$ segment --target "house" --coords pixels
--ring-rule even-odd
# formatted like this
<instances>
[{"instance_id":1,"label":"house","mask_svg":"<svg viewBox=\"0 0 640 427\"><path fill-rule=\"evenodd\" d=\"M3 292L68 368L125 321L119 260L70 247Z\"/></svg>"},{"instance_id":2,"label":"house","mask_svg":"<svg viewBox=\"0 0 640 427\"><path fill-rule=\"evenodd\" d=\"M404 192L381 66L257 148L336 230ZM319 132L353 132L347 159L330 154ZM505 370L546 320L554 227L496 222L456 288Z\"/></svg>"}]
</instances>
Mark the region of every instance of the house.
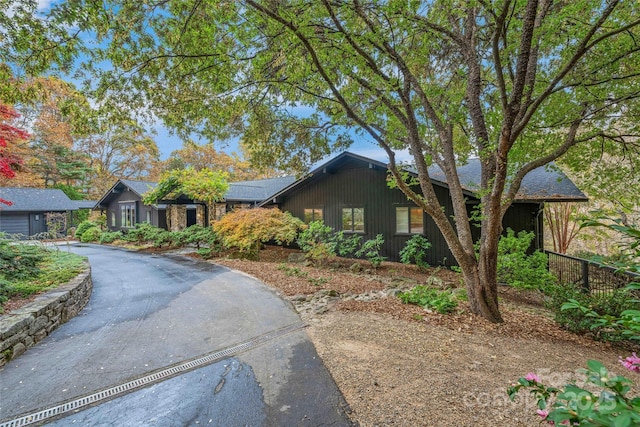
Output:
<instances>
[{"instance_id":1,"label":"house","mask_svg":"<svg viewBox=\"0 0 640 427\"><path fill-rule=\"evenodd\" d=\"M390 260L398 261L400 252L413 234L423 234L433 246L427 251L427 261L432 265L451 265L456 262L434 221L404 195L400 190L389 188L387 184L387 167L383 163L344 151L303 178L296 181L259 204L263 207L277 207L307 222L321 219L327 225L337 230L362 235L363 239L372 239L378 234L383 234L385 241L381 253ZM505 215L503 222L504 229L510 228L517 232L522 230L535 232L535 248L543 248L543 207L545 202L576 201L587 201L587 197L558 169L541 167L526 175L516 199ZM468 164L459 168L460 178L468 198L470 212L479 202L474 193L478 186L480 171L479 160L470 160ZM443 173L436 167L432 167L431 174L438 200L450 217L454 214ZM480 231L477 227L475 239L479 238Z\"/></svg>"},{"instance_id":2,"label":"house","mask_svg":"<svg viewBox=\"0 0 640 427\"><path fill-rule=\"evenodd\" d=\"M206 212L205 204L180 196L174 200L152 205L147 205L142 202L144 194L158 185L154 182L119 179L94 206L94 210L98 210L107 215L107 225L112 231L129 229L142 222L147 222L157 227L168 229L172 218L176 226L180 228L198 223L205 224L205 216L219 217L228 211L245 207L251 207L263 201L269 196L278 192L295 181L295 176L282 177L230 183L225 199L222 203L216 204L216 212L210 215Z\"/></svg>"},{"instance_id":3,"label":"house","mask_svg":"<svg viewBox=\"0 0 640 427\"><path fill-rule=\"evenodd\" d=\"M49 231L46 219L47 213L67 213L67 227L72 226L70 213L82 209L92 209L96 201L76 200L71 200L62 190L56 189L24 188L13 188L5 187L0 189L0 198L12 202L10 206L0 204L0 232L15 235L32 236ZM59 230L63 232L67 230Z\"/></svg>"}]
</instances>

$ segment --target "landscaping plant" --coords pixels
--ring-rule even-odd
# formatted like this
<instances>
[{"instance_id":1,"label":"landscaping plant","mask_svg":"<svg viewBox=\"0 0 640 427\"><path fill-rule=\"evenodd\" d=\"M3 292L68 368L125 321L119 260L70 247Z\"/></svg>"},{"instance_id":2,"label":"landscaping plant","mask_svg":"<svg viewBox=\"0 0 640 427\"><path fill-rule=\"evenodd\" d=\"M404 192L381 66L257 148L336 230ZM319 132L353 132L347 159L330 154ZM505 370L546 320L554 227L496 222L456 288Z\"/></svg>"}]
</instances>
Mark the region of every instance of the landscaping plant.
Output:
<instances>
[{"instance_id":1,"label":"landscaping plant","mask_svg":"<svg viewBox=\"0 0 640 427\"><path fill-rule=\"evenodd\" d=\"M263 244L270 241L280 244L290 244L296 239L299 230L303 228L304 223L287 212L283 212L276 208L271 209L258 208L254 209L241 209L225 215L221 220L214 223L214 230L220 237L226 247L237 251L238 255L245 258L255 258Z\"/></svg>"},{"instance_id":2,"label":"landscaping plant","mask_svg":"<svg viewBox=\"0 0 640 427\"><path fill-rule=\"evenodd\" d=\"M557 283L557 279L548 269L548 260L545 254L537 250L530 254L527 253L534 238L534 233L522 231L516 234L512 229L507 229L507 233L500 238L498 246L498 281L509 285L519 289L530 289L544 291Z\"/></svg>"},{"instance_id":3,"label":"landscaping plant","mask_svg":"<svg viewBox=\"0 0 640 427\"><path fill-rule=\"evenodd\" d=\"M434 310L442 314L446 314L451 312L456 308L458 304L456 296L454 293L448 290L440 290L427 286L421 285L415 287L408 291L398 294L398 298L405 304L413 304L421 306L425 308Z\"/></svg>"},{"instance_id":4,"label":"landscaping plant","mask_svg":"<svg viewBox=\"0 0 640 427\"><path fill-rule=\"evenodd\" d=\"M365 257L371 264L375 268L379 267L386 258L386 257L380 255L381 248L384 243L384 238L382 234L377 234L375 239L371 239L364 242L359 250L355 254L356 256L361 257Z\"/></svg>"},{"instance_id":5,"label":"landscaping plant","mask_svg":"<svg viewBox=\"0 0 640 427\"><path fill-rule=\"evenodd\" d=\"M428 269L430 266L425 260L427 250L431 247L431 243L423 235L417 234L411 237L406 243L404 247L399 253L401 262L405 264L409 264L413 263L422 269Z\"/></svg>"}]
</instances>

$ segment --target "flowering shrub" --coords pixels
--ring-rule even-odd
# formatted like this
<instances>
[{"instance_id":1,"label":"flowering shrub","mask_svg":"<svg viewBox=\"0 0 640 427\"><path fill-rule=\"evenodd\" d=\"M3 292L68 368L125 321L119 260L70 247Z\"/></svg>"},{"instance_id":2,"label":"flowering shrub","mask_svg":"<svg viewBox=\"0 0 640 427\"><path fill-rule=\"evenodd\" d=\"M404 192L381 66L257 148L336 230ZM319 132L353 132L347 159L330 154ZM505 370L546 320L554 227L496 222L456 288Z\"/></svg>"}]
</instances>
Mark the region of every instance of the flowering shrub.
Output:
<instances>
[{"instance_id":1,"label":"flowering shrub","mask_svg":"<svg viewBox=\"0 0 640 427\"><path fill-rule=\"evenodd\" d=\"M523 389L528 390L537 400L538 406L537 413L545 421L552 425L633 427L640 425L640 397L629 397L631 380L608 371L599 361L589 360L585 372L587 376L586 383L597 387L599 391L591 391L573 384L565 385L562 389L545 386L536 374L530 373L519 379L517 383L508 389L509 399L514 400L519 391ZM623 366L633 372L640 372L640 360L634 352L633 355L619 361Z\"/></svg>"}]
</instances>

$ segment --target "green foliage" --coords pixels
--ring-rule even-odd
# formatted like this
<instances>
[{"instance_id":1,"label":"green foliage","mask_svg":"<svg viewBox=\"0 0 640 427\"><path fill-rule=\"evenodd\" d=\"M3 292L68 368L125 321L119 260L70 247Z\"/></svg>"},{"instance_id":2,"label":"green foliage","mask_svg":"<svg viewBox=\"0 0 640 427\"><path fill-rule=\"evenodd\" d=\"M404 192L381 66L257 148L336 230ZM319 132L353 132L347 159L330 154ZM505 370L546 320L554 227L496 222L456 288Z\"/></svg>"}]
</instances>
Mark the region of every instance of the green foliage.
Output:
<instances>
[{"instance_id":1,"label":"green foliage","mask_svg":"<svg viewBox=\"0 0 640 427\"><path fill-rule=\"evenodd\" d=\"M431 243L422 235L416 234L411 237L406 243L404 248L399 253L401 262L405 264L411 264L412 262L422 269L427 269L430 265L425 260L427 250L431 247Z\"/></svg>"},{"instance_id":2,"label":"green foliage","mask_svg":"<svg viewBox=\"0 0 640 427\"><path fill-rule=\"evenodd\" d=\"M117 240L121 240L123 236L122 232L118 231L114 232L105 231L107 232L102 232L99 239L99 243L103 244L107 244L112 243Z\"/></svg>"},{"instance_id":3,"label":"green foliage","mask_svg":"<svg viewBox=\"0 0 640 427\"><path fill-rule=\"evenodd\" d=\"M84 232L90 228L97 227L98 225L96 222L87 220L82 222L77 226L75 234L77 238L80 238Z\"/></svg>"},{"instance_id":4,"label":"green foliage","mask_svg":"<svg viewBox=\"0 0 640 427\"><path fill-rule=\"evenodd\" d=\"M42 246L21 244L5 238L4 236L0 234L0 281L6 281L25 280L36 275L40 272L40 264L45 259L46 253Z\"/></svg>"},{"instance_id":5,"label":"green foliage","mask_svg":"<svg viewBox=\"0 0 640 427\"><path fill-rule=\"evenodd\" d=\"M190 244L195 245L198 250L201 249L201 246L206 246L210 249L216 248L220 249L221 243L219 238L212 227L204 227L196 224L188 227L181 232L182 237L180 241L184 244Z\"/></svg>"},{"instance_id":6,"label":"green foliage","mask_svg":"<svg viewBox=\"0 0 640 427\"><path fill-rule=\"evenodd\" d=\"M452 312L457 306L458 302L455 294L448 290L440 290L430 287L421 285L415 287L408 291L398 294L398 298L405 304L413 304L437 311L439 313L444 314Z\"/></svg>"},{"instance_id":7,"label":"green foliage","mask_svg":"<svg viewBox=\"0 0 640 427\"><path fill-rule=\"evenodd\" d=\"M85 258L74 254L48 249L43 246L35 244L23 244L0 237L0 304L15 296L25 297L65 282L71 279L82 270Z\"/></svg>"},{"instance_id":8,"label":"green foliage","mask_svg":"<svg viewBox=\"0 0 640 427\"><path fill-rule=\"evenodd\" d=\"M556 277L548 271L548 263L547 256L543 253L537 250L532 254L528 256L527 252L534 238L534 233L521 231L516 235L513 230L507 228L507 234L500 239L498 249L498 281L509 285L519 289L531 289L543 291L553 286L557 283Z\"/></svg>"},{"instance_id":9,"label":"green foliage","mask_svg":"<svg viewBox=\"0 0 640 427\"><path fill-rule=\"evenodd\" d=\"M554 312L556 322L566 329L576 333L591 333L595 339L603 341L618 341L631 339L638 331L639 325L632 326L633 319L639 320L637 314L640 309L640 303L632 293L634 285L630 287L619 289L603 295L592 295L568 286L559 286L548 291L550 297L547 304Z\"/></svg>"},{"instance_id":10,"label":"green foliage","mask_svg":"<svg viewBox=\"0 0 640 427\"><path fill-rule=\"evenodd\" d=\"M362 237L357 234L348 234L341 231L334 234L331 240L332 245L333 244L338 255L342 257L348 257L356 254L361 244Z\"/></svg>"},{"instance_id":11,"label":"green foliage","mask_svg":"<svg viewBox=\"0 0 640 427\"><path fill-rule=\"evenodd\" d=\"M102 233L101 229L99 227L95 226L85 230L80 236L80 241L84 243L94 242L98 242ZM76 233L78 233L77 230Z\"/></svg>"},{"instance_id":12,"label":"green foliage","mask_svg":"<svg viewBox=\"0 0 640 427\"><path fill-rule=\"evenodd\" d=\"M220 237L226 247L237 250L240 256L250 258L256 257L263 243L273 241L278 244L291 243L296 239L299 230L303 227L304 223L287 212L283 212L276 208L270 209L257 208L255 209L242 209L226 215L214 224L214 230Z\"/></svg>"},{"instance_id":13,"label":"green foliage","mask_svg":"<svg viewBox=\"0 0 640 427\"><path fill-rule=\"evenodd\" d=\"M133 229L129 229L123 236L123 240L140 245L146 242L162 241L165 238L161 235L167 231L157 227L156 227L148 223L144 222L142 223L138 223Z\"/></svg>"},{"instance_id":14,"label":"green foliage","mask_svg":"<svg viewBox=\"0 0 640 427\"><path fill-rule=\"evenodd\" d=\"M633 382L629 379L611 372L601 363L595 360L588 360L586 372L586 384L583 388L573 384L568 384L561 388L549 387L545 386L537 375L530 373L519 379L517 384L508 388L507 393L512 401L521 390L528 390L533 397L537 399L538 413L544 421L554 425L631 427L640 425L640 397L633 397L629 396ZM634 366L629 362L629 371L640 371L640 365ZM633 361L640 360L635 357L630 357Z\"/></svg>"},{"instance_id":15,"label":"green foliage","mask_svg":"<svg viewBox=\"0 0 640 427\"><path fill-rule=\"evenodd\" d=\"M308 273L304 271L297 267L291 267L285 264L286 263L282 263L276 268L279 270L284 272L287 276L296 277L307 277Z\"/></svg>"},{"instance_id":16,"label":"green foliage","mask_svg":"<svg viewBox=\"0 0 640 427\"><path fill-rule=\"evenodd\" d=\"M380 255L381 248L384 243L384 238L382 234L377 234L375 239L371 239L364 242L361 247L358 251L354 254L359 257L365 257L371 264L375 268L379 267L386 258Z\"/></svg>"},{"instance_id":17,"label":"green foliage","mask_svg":"<svg viewBox=\"0 0 640 427\"><path fill-rule=\"evenodd\" d=\"M317 263L324 263L330 258L336 255L336 248L335 233L332 227L324 225L324 221L313 221L299 234L296 241L301 250L306 253L306 258L312 262Z\"/></svg>"},{"instance_id":18,"label":"green foliage","mask_svg":"<svg viewBox=\"0 0 640 427\"><path fill-rule=\"evenodd\" d=\"M163 199L171 199L179 196L183 194L192 199L209 203L223 200L229 186L227 182L228 173L221 171L214 171L207 169L196 170L191 167L184 169L175 169L164 173L160 180L155 188L145 194L143 200L145 204L154 204Z\"/></svg>"}]
</instances>

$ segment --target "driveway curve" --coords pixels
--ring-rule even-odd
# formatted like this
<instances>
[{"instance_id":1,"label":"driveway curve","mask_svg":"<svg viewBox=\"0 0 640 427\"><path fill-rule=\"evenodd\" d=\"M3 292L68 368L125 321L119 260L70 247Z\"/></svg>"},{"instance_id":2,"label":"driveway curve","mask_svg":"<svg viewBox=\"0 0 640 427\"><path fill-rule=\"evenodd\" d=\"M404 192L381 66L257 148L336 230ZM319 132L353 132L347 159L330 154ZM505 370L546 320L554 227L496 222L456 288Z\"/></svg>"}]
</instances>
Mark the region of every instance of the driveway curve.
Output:
<instances>
[{"instance_id":1,"label":"driveway curve","mask_svg":"<svg viewBox=\"0 0 640 427\"><path fill-rule=\"evenodd\" d=\"M346 403L309 340L300 319L290 305L253 278L226 268L181 257L166 257L95 245L74 245L60 248L87 256L91 264L94 289L90 302L81 313L0 371L0 427L48 410L54 415L41 421L53 425L154 425L163 426L210 425L228 426L233 425L351 425L346 413ZM72 410L79 401L88 402ZM144 383L129 389L127 384Z\"/></svg>"}]
</instances>

